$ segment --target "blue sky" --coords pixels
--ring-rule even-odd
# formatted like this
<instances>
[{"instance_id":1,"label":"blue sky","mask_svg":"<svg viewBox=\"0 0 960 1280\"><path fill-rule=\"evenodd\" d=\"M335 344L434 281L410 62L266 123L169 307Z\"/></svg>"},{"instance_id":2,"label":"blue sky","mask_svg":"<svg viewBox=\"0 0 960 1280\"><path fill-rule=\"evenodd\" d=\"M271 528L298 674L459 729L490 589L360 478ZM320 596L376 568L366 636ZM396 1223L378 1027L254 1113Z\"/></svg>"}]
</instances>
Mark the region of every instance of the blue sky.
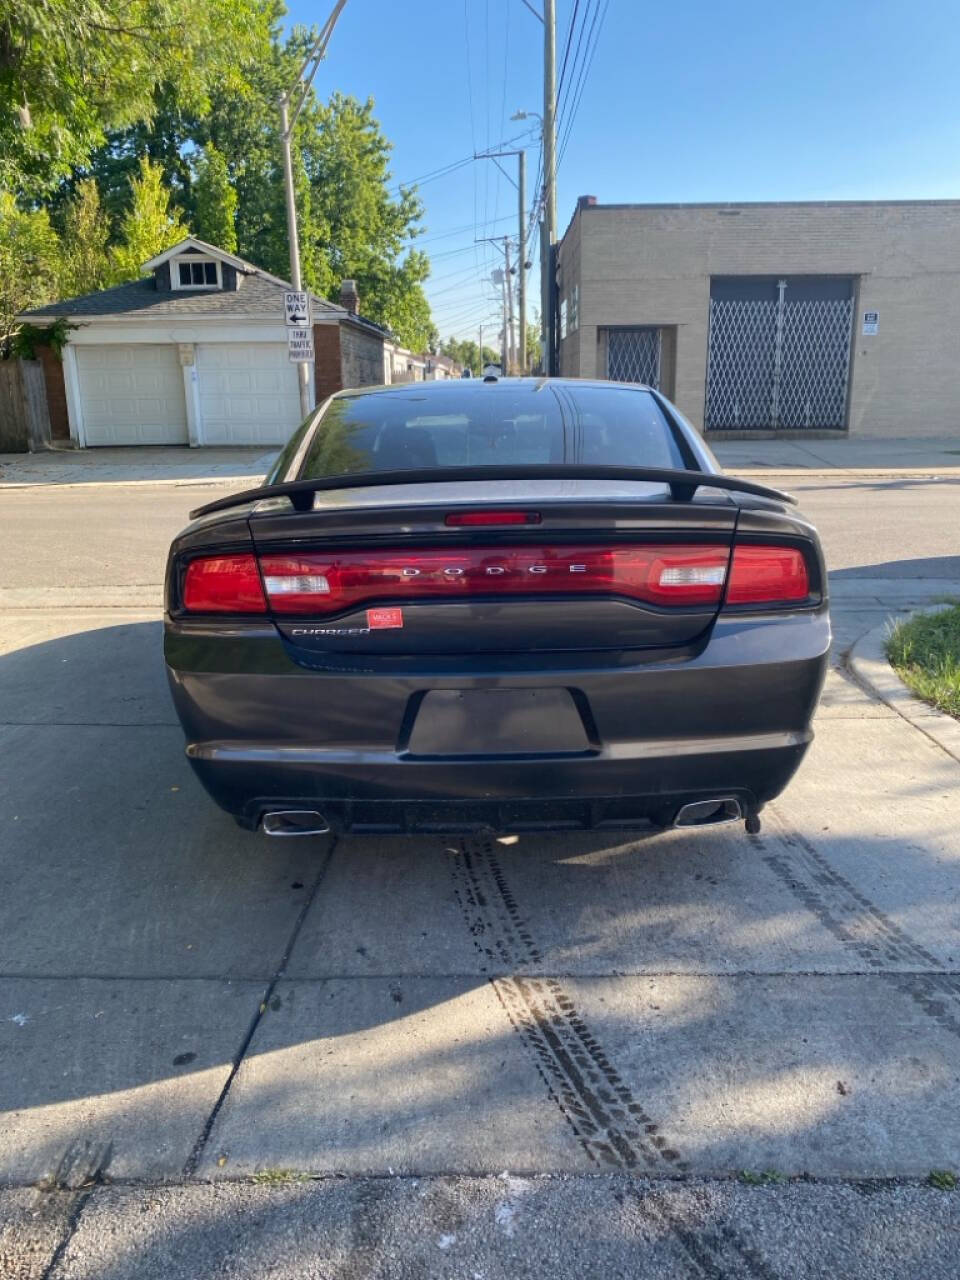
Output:
<instances>
[{"instance_id":1,"label":"blue sky","mask_svg":"<svg viewBox=\"0 0 960 1280\"><path fill-rule=\"evenodd\" d=\"M637 0L610 0L558 174L558 221L562 233L579 194L590 193L607 202L960 197L960 0L807 0L791 5L768 0L683 0L667 5ZM316 84L322 96L335 89L375 99L377 115L393 144L394 177L406 182L441 169L537 124L509 121L516 109L539 111L542 97L542 27L520 0L348 0ZM432 257L433 275L427 289L441 335L476 336L478 322L496 315L489 275L501 254L473 239L515 232L516 191L490 161L476 161L421 184L427 230L418 243ZM330 0L288 0L288 22L321 23L331 8ZM558 63L577 0L558 0ZM539 138L529 136L528 184L537 173ZM569 73L561 101L561 138L571 110ZM579 0L579 17L592 15L597 0ZM538 294L535 269L531 278L531 313Z\"/></svg>"}]
</instances>

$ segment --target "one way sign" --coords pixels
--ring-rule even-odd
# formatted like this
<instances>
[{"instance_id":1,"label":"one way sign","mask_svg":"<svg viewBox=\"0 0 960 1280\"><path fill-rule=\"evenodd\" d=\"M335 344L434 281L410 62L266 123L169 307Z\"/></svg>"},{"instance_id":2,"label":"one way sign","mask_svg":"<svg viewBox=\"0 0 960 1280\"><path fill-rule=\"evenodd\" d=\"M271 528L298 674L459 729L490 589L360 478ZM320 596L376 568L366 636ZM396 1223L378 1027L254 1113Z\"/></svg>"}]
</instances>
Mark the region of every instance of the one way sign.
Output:
<instances>
[{"instance_id":1,"label":"one way sign","mask_svg":"<svg viewBox=\"0 0 960 1280\"><path fill-rule=\"evenodd\" d=\"M285 320L288 327L303 328L309 327L310 319L309 294L305 291L285 291L284 298Z\"/></svg>"}]
</instances>

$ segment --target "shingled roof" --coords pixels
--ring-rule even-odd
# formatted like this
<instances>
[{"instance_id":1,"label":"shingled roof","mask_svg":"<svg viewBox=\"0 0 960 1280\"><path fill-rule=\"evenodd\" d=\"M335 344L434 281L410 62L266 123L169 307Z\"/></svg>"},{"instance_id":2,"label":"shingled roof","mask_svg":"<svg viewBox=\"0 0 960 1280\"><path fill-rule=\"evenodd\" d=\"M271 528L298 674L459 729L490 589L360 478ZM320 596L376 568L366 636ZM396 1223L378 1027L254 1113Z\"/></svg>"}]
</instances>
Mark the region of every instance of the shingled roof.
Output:
<instances>
[{"instance_id":1,"label":"shingled roof","mask_svg":"<svg viewBox=\"0 0 960 1280\"><path fill-rule=\"evenodd\" d=\"M153 273L140 279L24 311L20 318L33 323L65 317L77 320L121 316L131 319L190 317L238 318L251 317L277 319L283 316L283 295L292 285L246 261L192 236L143 266L146 270L189 247L218 257L237 268L241 279L239 289L158 290ZM338 305L311 293L314 317L325 314L385 333L382 327L364 318L351 315Z\"/></svg>"}]
</instances>

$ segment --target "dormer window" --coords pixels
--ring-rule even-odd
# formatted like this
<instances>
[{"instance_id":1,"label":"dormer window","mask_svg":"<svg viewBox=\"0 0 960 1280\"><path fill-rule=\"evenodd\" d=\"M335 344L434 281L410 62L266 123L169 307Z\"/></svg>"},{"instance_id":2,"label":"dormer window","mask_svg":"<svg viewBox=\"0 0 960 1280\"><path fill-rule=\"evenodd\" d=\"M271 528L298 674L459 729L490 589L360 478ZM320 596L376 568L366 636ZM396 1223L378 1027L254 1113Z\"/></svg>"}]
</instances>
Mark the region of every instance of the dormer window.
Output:
<instances>
[{"instance_id":1,"label":"dormer window","mask_svg":"<svg viewBox=\"0 0 960 1280\"><path fill-rule=\"evenodd\" d=\"M173 287L179 289L215 288L221 286L220 264L214 257L182 256L174 262L171 276Z\"/></svg>"}]
</instances>

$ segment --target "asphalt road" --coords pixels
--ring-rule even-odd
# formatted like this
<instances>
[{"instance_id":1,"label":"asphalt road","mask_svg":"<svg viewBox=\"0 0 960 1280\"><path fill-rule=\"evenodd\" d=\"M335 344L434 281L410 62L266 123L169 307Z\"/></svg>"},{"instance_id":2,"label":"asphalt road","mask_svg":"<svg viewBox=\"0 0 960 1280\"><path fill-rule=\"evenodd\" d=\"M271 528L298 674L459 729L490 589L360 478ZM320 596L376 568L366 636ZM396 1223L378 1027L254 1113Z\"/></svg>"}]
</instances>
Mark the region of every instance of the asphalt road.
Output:
<instances>
[{"instance_id":1,"label":"asphalt road","mask_svg":"<svg viewBox=\"0 0 960 1280\"><path fill-rule=\"evenodd\" d=\"M186 524L190 510L226 491L222 488L193 484L158 486L101 485L0 490L0 587L24 590L58 588L148 587L162 582L166 549L173 536ZM847 576L909 579L938 577L960 579L960 478L945 480L918 478L869 480L858 483L843 478L802 478L785 482L800 500L801 508L820 529L830 570Z\"/></svg>"},{"instance_id":2,"label":"asphalt road","mask_svg":"<svg viewBox=\"0 0 960 1280\"><path fill-rule=\"evenodd\" d=\"M614 834L456 840L359 839L271 842L240 831L205 798L188 771L160 666L156 597L167 539L209 491L193 488L26 490L0 493L0 1193L0 1273L2 1277L481 1277L572 1276L956 1278L960 1193L929 1184L932 1171L960 1172L960 764L849 678L841 655L898 604L960 589L960 483L804 480L794 486L823 532L834 577L836 652L808 761L753 840L734 826L638 839Z\"/></svg>"}]
</instances>

